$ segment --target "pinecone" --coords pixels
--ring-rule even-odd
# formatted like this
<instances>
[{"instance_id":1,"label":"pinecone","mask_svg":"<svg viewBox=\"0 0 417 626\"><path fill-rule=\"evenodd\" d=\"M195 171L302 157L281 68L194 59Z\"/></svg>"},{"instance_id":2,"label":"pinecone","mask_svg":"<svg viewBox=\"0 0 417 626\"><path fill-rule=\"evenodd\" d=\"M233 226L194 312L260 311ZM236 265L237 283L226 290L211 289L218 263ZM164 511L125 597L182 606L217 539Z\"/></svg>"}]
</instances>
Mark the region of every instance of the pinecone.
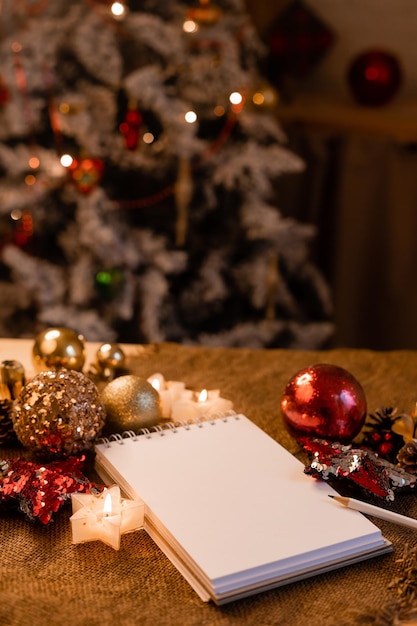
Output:
<instances>
[{"instance_id":1,"label":"pinecone","mask_svg":"<svg viewBox=\"0 0 417 626\"><path fill-rule=\"evenodd\" d=\"M399 451L397 457L398 465L403 469L410 473L417 474L417 439L413 439L405 444Z\"/></svg>"},{"instance_id":2,"label":"pinecone","mask_svg":"<svg viewBox=\"0 0 417 626\"><path fill-rule=\"evenodd\" d=\"M13 401L11 393L6 383L0 382L0 445L4 445L13 442L17 442L17 437L13 427L13 423L11 417L12 413Z\"/></svg>"},{"instance_id":3,"label":"pinecone","mask_svg":"<svg viewBox=\"0 0 417 626\"><path fill-rule=\"evenodd\" d=\"M11 418L11 409L13 404L12 400L6 399L0 399L0 446L14 442L14 444L17 440L17 437L13 427L13 424Z\"/></svg>"}]
</instances>

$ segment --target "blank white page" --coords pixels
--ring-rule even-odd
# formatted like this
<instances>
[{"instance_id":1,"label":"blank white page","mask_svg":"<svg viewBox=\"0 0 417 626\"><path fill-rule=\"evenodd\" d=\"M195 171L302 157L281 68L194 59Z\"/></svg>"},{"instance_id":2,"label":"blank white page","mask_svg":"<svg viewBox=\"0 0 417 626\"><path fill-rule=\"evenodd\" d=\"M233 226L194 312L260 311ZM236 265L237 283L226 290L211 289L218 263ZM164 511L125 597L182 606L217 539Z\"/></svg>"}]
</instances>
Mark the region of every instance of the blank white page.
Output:
<instances>
[{"instance_id":1,"label":"blank white page","mask_svg":"<svg viewBox=\"0 0 417 626\"><path fill-rule=\"evenodd\" d=\"M242 584L252 584L271 576L283 576L333 560L345 558L368 548L374 548L385 543L378 528L361 514L336 505L327 495L334 492L328 485L305 475L302 463L242 414L180 428L133 439L124 439L122 444L112 442L108 448L103 444L96 446L98 458L108 472L131 496L135 494L144 500L154 521L158 520L173 540L219 590L226 591Z\"/></svg>"}]
</instances>

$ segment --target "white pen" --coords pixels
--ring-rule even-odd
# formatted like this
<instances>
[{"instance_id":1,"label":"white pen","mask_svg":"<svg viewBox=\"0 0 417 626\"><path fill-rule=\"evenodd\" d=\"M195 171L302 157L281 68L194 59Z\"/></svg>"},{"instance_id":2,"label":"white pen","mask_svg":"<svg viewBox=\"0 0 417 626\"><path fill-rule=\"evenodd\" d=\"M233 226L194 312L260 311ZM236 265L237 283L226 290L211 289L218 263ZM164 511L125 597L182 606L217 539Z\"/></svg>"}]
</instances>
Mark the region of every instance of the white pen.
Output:
<instances>
[{"instance_id":1,"label":"white pen","mask_svg":"<svg viewBox=\"0 0 417 626\"><path fill-rule=\"evenodd\" d=\"M328 496L346 507L381 519L412 528L417 530L417 519L412 518L378 507L365 502L341 496L330 495Z\"/></svg>"}]
</instances>

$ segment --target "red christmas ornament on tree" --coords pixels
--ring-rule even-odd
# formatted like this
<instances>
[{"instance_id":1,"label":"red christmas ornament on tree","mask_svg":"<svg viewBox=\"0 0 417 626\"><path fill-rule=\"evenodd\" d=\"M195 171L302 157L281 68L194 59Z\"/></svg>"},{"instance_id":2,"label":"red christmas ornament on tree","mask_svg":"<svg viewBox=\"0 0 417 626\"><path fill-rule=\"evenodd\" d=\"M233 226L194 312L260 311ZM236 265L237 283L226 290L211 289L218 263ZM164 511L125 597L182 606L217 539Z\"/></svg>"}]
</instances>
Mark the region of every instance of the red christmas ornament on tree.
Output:
<instances>
[{"instance_id":1,"label":"red christmas ornament on tree","mask_svg":"<svg viewBox=\"0 0 417 626\"><path fill-rule=\"evenodd\" d=\"M284 419L291 431L298 435L315 437L349 443L360 431L366 418L366 398L362 387L355 377L341 367L329 364L318 364L306 368L300 371L291 378L286 387L281 402L281 408Z\"/></svg>"},{"instance_id":2,"label":"red christmas ornament on tree","mask_svg":"<svg viewBox=\"0 0 417 626\"><path fill-rule=\"evenodd\" d=\"M72 180L73 180L80 192L87 194L91 192L97 185L100 181L103 173L104 167L103 161L99 159L84 158L84 159L78 161L75 158L69 168Z\"/></svg>"},{"instance_id":3,"label":"red christmas ornament on tree","mask_svg":"<svg viewBox=\"0 0 417 626\"><path fill-rule=\"evenodd\" d=\"M119 127L120 132L124 135L125 141L125 145L128 150L133 150L137 148L139 142L140 134L140 129L142 121L142 116L135 106L130 106L127 111L124 120Z\"/></svg>"},{"instance_id":4,"label":"red christmas ornament on tree","mask_svg":"<svg viewBox=\"0 0 417 626\"><path fill-rule=\"evenodd\" d=\"M400 64L397 58L389 52L382 50L369 50L355 57L348 70L348 83L354 98L359 104L367 106L381 106L386 104L394 97L397 92L402 80L402 72Z\"/></svg>"},{"instance_id":5,"label":"red christmas ornament on tree","mask_svg":"<svg viewBox=\"0 0 417 626\"><path fill-rule=\"evenodd\" d=\"M10 93L2 76L0 74L0 106L4 105L8 102L10 97Z\"/></svg>"},{"instance_id":6,"label":"red christmas ornament on tree","mask_svg":"<svg viewBox=\"0 0 417 626\"><path fill-rule=\"evenodd\" d=\"M30 211L26 210L22 212L20 219L16 220L16 224L14 238L15 243L18 247L23 248L27 247L32 241L34 232L33 221L32 215Z\"/></svg>"}]
</instances>

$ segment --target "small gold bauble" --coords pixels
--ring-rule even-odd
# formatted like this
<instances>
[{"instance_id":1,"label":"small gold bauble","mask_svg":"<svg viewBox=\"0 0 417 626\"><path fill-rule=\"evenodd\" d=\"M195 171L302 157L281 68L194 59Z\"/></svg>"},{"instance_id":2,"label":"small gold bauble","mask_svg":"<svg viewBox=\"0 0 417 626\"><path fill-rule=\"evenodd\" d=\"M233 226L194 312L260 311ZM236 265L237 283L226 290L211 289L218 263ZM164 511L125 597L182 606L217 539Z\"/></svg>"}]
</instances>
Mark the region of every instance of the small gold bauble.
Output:
<instances>
[{"instance_id":1,"label":"small gold bauble","mask_svg":"<svg viewBox=\"0 0 417 626\"><path fill-rule=\"evenodd\" d=\"M20 392L26 383L26 379L24 367L19 361L13 360L5 360L0 363L0 378L1 384L9 390L11 399L17 398Z\"/></svg>"},{"instance_id":2,"label":"small gold bauble","mask_svg":"<svg viewBox=\"0 0 417 626\"><path fill-rule=\"evenodd\" d=\"M108 370L113 371L125 369L126 359L125 354L122 348L116 343L104 343L99 348L96 354L96 363L100 371L105 372Z\"/></svg>"},{"instance_id":3,"label":"small gold bauble","mask_svg":"<svg viewBox=\"0 0 417 626\"><path fill-rule=\"evenodd\" d=\"M32 350L32 360L35 371L39 373L43 371L56 370L62 368L70 370L82 371L85 361L86 355L85 351L84 338L73 330L63 327L53 327L45 330L37 335Z\"/></svg>"},{"instance_id":4,"label":"small gold bauble","mask_svg":"<svg viewBox=\"0 0 417 626\"><path fill-rule=\"evenodd\" d=\"M143 428L148 428L157 424L162 419L161 399L159 394L146 379L133 375L125 375L114 379L106 385L102 392L102 398L106 414L106 420L104 430L106 434L119 433L126 431L138 431Z\"/></svg>"}]
</instances>

